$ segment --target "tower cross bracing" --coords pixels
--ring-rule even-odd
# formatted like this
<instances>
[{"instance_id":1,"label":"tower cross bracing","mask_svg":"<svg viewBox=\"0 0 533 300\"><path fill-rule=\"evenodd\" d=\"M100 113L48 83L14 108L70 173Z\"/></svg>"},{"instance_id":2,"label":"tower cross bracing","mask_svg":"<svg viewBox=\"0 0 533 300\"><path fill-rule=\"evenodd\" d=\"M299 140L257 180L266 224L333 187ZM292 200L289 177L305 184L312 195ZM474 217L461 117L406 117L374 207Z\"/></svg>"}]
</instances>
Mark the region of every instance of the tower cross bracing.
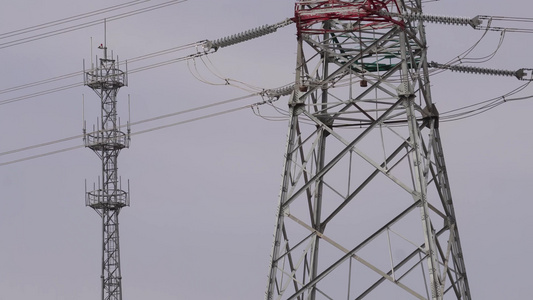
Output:
<instances>
[{"instance_id":1,"label":"tower cross bracing","mask_svg":"<svg viewBox=\"0 0 533 300\"><path fill-rule=\"evenodd\" d=\"M296 72L294 91L289 101L290 117L283 174L265 299L364 299L384 299L394 294L399 299L471 299L439 130L439 113L431 98L425 30L421 20L405 20L398 16L422 12L421 0L394 0L326 1L296 1L294 21L298 31Z\"/></svg>"}]
</instances>

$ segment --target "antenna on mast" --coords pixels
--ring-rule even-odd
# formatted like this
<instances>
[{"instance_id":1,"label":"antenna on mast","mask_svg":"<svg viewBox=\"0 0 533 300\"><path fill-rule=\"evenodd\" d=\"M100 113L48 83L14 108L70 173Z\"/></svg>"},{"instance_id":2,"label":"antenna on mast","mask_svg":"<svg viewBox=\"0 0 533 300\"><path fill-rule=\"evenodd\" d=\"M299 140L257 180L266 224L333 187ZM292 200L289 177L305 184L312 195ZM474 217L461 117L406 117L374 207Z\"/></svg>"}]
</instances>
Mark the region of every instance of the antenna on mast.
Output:
<instances>
[{"instance_id":1,"label":"antenna on mast","mask_svg":"<svg viewBox=\"0 0 533 300\"><path fill-rule=\"evenodd\" d=\"M104 52L104 58L107 59L107 30L106 26L107 28L107 22L105 18L104 21L104 48L103 46Z\"/></svg>"},{"instance_id":2,"label":"antenna on mast","mask_svg":"<svg viewBox=\"0 0 533 300\"><path fill-rule=\"evenodd\" d=\"M90 37L90 50L91 54L90 52L91 62L91 69L95 68L94 67L93 56L93 39L94 38Z\"/></svg>"}]
</instances>

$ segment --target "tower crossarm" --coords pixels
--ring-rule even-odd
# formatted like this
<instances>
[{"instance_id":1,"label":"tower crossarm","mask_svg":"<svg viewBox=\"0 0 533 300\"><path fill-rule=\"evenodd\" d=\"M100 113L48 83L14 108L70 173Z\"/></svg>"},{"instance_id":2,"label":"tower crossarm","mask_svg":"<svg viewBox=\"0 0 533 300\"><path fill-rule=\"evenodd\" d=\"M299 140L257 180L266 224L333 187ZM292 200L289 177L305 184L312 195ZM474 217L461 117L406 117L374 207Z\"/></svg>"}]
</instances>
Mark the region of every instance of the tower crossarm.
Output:
<instances>
[{"instance_id":1,"label":"tower crossarm","mask_svg":"<svg viewBox=\"0 0 533 300\"><path fill-rule=\"evenodd\" d=\"M297 24L298 35L305 34L313 34L352 31L356 29L369 28L382 28L394 23L402 28L404 24L402 20L396 20L388 14L391 10L398 10L399 8L396 0L381 0L355 1L333 0L323 1L325 0L302 0L295 3L295 16L292 20ZM342 29L334 28L317 27L316 25L326 21L332 21L330 20L345 21L347 27ZM347 28L351 25L350 22L357 23L357 27Z\"/></svg>"},{"instance_id":2,"label":"tower crossarm","mask_svg":"<svg viewBox=\"0 0 533 300\"><path fill-rule=\"evenodd\" d=\"M488 75L499 76L504 76L515 77L519 80L526 81L533 81L532 74L533 69L522 68L515 71L507 70L495 69L478 67L458 65L454 65L440 64L435 62L431 62L428 66L435 68L448 70L456 72L460 72L467 73Z\"/></svg>"}]
</instances>

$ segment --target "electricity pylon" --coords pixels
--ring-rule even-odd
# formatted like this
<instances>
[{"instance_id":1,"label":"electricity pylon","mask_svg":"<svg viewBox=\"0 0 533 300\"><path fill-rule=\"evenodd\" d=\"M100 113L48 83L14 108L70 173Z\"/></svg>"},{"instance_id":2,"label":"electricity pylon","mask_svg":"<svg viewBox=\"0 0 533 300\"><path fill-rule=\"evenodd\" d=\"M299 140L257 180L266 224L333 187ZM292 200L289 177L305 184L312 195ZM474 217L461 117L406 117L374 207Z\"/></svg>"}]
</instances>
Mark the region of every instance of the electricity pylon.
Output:
<instances>
[{"instance_id":1,"label":"electricity pylon","mask_svg":"<svg viewBox=\"0 0 533 300\"><path fill-rule=\"evenodd\" d=\"M91 66L90 70L84 73L84 83L96 92L101 101L101 116L97 128L88 134L84 128L84 136L85 146L94 151L101 160L102 170L98 185L92 191L86 192L86 205L94 209L102 219L102 267L101 282L102 286L101 295L102 300L122 300L122 280L120 264L119 229L118 215L122 208L129 205L129 193L122 189L120 179L118 175L118 154L123 149L129 147L130 137L129 125L126 133L120 131L120 125L117 116L117 101L116 97L119 89L127 84L127 74L119 69L118 62L113 59L108 58L107 47L103 45L98 47L104 51L104 58L99 59L96 67Z\"/></svg>"},{"instance_id":2,"label":"electricity pylon","mask_svg":"<svg viewBox=\"0 0 533 300\"><path fill-rule=\"evenodd\" d=\"M351 1L329 0L296 1L294 21L298 31L296 74L294 91L289 101L290 116L288 136L267 290L266 299L378 299L471 299L439 131L439 113L431 98L429 79L425 30L421 20L400 17L405 14L422 14L422 0L364 0Z\"/></svg>"}]
</instances>

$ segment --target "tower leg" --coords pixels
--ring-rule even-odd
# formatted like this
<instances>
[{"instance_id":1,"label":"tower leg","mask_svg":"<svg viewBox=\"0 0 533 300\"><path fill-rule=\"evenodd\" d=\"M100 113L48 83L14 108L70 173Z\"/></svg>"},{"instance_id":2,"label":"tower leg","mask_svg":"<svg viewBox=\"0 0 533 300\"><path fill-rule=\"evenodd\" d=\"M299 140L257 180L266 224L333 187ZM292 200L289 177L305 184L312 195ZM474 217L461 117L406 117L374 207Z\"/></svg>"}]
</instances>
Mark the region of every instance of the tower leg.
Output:
<instances>
[{"instance_id":1,"label":"tower leg","mask_svg":"<svg viewBox=\"0 0 533 300\"><path fill-rule=\"evenodd\" d=\"M122 281L120 265L119 229L118 218L119 210L105 210L102 215L103 227L103 239L102 280L103 300L122 300L122 286L121 281Z\"/></svg>"},{"instance_id":2,"label":"tower leg","mask_svg":"<svg viewBox=\"0 0 533 300\"><path fill-rule=\"evenodd\" d=\"M298 31L298 40L295 89L289 101L290 121L266 295L265 299L362 299L368 296L381 299L402 295L416 299L471 299L439 133L438 112L432 102L426 56L425 33L421 22L408 23L379 15L376 11L382 10L397 13L422 10L420 1L383 1L348 1L297 3L295 12ZM369 10L365 4L372 3L374 11Z\"/></svg>"}]
</instances>

